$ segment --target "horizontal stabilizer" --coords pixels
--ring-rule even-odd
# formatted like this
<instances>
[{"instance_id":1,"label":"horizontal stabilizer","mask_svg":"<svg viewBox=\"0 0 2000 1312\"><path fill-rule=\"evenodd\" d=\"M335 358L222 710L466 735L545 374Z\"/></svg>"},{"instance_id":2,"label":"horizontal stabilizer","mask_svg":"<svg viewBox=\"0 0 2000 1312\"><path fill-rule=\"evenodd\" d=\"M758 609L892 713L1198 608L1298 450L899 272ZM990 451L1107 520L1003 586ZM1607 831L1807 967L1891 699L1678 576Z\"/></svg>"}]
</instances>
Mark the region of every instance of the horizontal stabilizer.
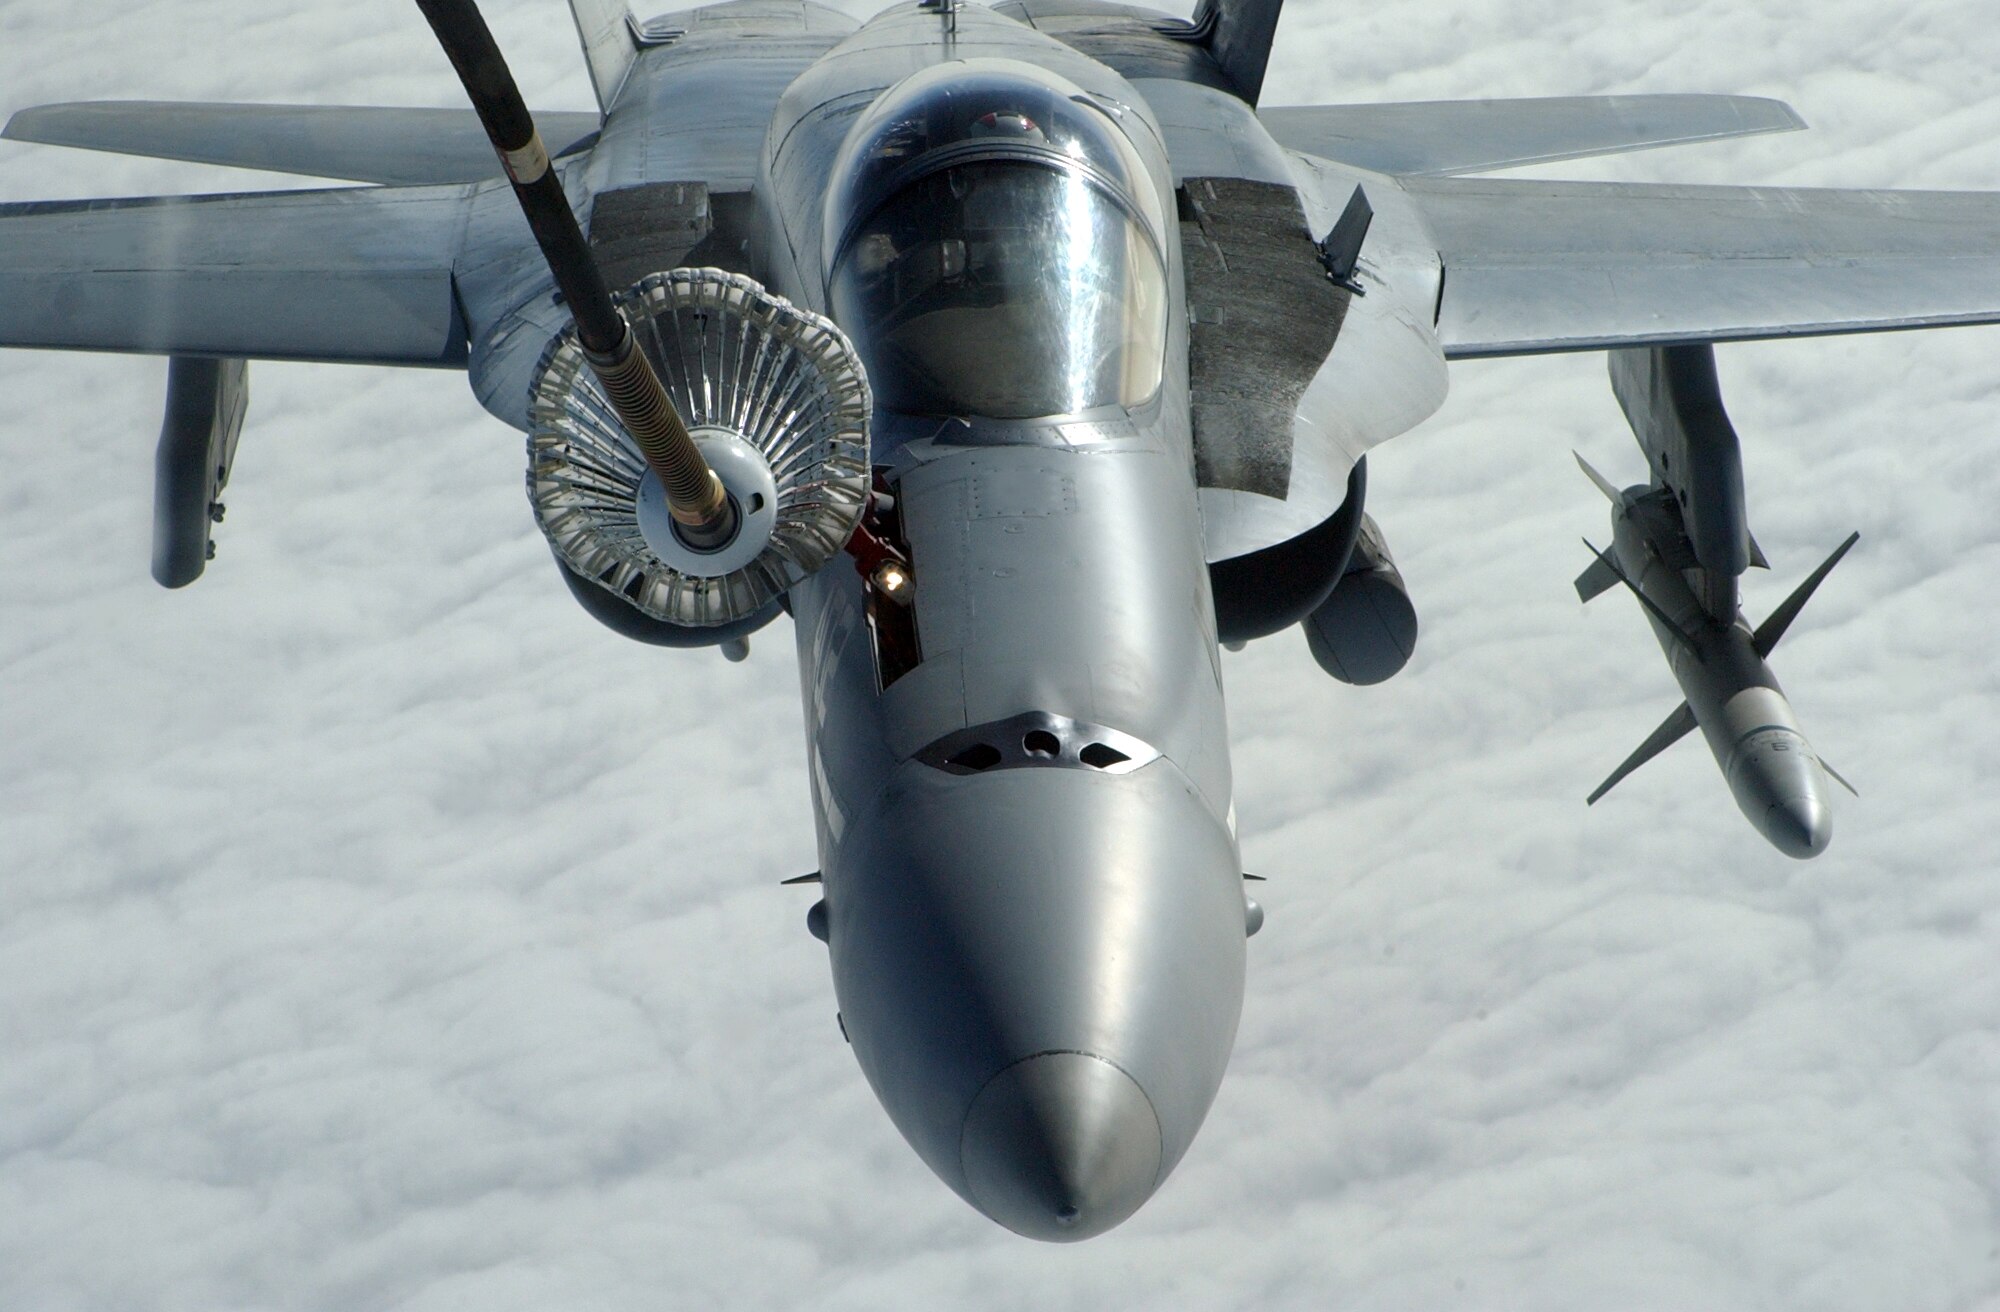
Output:
<instances>
[{"instance_id":1,"label":"horizontal stabilizer","mask_svg":"<svg viewBox=\"0 0 2000 1312\"><path fill-rule=\"evenodd\" d=\"M1697 722L1689 704L1683 701L1653 732L1587 799L1587 805L1592 805L1618 783L1648 761L1692 730Z\"/></svg>"},{"instance_id":2,"label":"horizontal stabilizer","mask_svg":"<svg viewBox=\"0 0 2000 1312\"><path fill-rule=\"evenodd\" d=\"M453 187L336 189L211 196L0 204L0 346L405 365L463 366L467 356L466 330L454 296L452 269L471 189Z\"/></svg>"},{"instance_id":3,"label":"horizontal stabilizer","mask_svg":"<svg viewBox=\"0 0 2000 1312\"><path fill-rule=\"evenodd\" d=\"M1759 657L1767 658L1818 587L1858 540L1859 534L1855 531L1756 629L1752 640L1754 649Z\"/></svg>"},{"instance_id":4,"label":"horizontal stabilizer","mask_svg":"<svg viewBox=\"0 0 2000 1312\"><path fill-rule=\"evenodd\" d=\"M1720 95L1655 95L1423 102L1269 108L1258 114L1274 138L1286 147L1372 171L1404 175L1443 175L1483 171L1804 128L1804 123L1789 106L1771 99Z\"/></svg>"},{"instance_id":5,"label":"horizontal stabilizer","mask_svg":"<svg viewBox=\"0 0 2000 1312\"><path fill-rule=\"evenodd\" d=\"M479 182L502 177L498 159L476 115L471 110L445 109L129 101L60 103L24 109L14 115L0 136L19 141L386 185L437 185ZM587 113L537 113L535 122L552 157L584 145L598 128L597 115Z\"/></svg>"},{"instance_id":6,"label":"horizontal stabilizer","mask_svg":"<svg viewBox=\"0 0 2000 1312\"><path fill-rule=\"evenodd\" d=\"M1436 241L1445 269L1437 332L1448 359L2000 322L2000 193L1786 189L1412 177L1402 183Z\"/></svg>"}]
</instances>

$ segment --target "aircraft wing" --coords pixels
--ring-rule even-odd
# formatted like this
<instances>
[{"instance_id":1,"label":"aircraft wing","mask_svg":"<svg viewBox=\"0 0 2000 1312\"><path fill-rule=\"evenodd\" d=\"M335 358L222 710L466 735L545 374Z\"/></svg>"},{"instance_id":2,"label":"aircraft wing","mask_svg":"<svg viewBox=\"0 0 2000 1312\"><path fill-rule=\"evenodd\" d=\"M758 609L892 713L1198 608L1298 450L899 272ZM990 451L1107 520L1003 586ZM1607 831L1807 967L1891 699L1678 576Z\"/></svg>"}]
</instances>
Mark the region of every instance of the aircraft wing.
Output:
<instances>
[{"instance_id":1,"label":"aircraft wing","mask_svg":"<svg viewBox=\"0 0 2000 1312\"><path fill-rule=\"evenodd\" d=\"M1258 118L1282 146L1372 171L1401 175L1444 175L1506 168L1674 145L1801 129L1806 125L1788 105L1772 99L1722 95L1637 95L1334 105L1259 109Z\"/></svg>"},{"instance_id":2,"label":"aircraft wing","mask_svg":"<svg viewBox=\"0 0 2000 1312\"><path fill-rule=\"evenodd\" d=\"M1448 359L2000 322L2000 193L1827 190L1421 178L1401 181L1436 243L1444 269L1436 329Z\"/></svg>"},{"instance_id":3,"label":"aircraft wing","mask_svg":"<svg viewBox=\"0 0 2000 1312\"><path fill-rule=\"evenodd\" d=\"M483 127L471 110L300 105L116 101L53 104L24 109L15 114L0 134L7 139L185 161L391 185L435 185L497 180L503 175ZM600 126L596 113L538 113L535 120L552 157L586 146Z\"/></svg>"},{"instance_id":4,"label":"aircraft wing","mask_svg":"<svg viewBox=\"0 0 2000 1312\"><path fill-rule=\"evenodd\" d=\"M357 189L0 205L0 346L460 367L467 356L465 328L454 293L451 272L472 191L469 187Z\"/></svg>"}]
</instances>

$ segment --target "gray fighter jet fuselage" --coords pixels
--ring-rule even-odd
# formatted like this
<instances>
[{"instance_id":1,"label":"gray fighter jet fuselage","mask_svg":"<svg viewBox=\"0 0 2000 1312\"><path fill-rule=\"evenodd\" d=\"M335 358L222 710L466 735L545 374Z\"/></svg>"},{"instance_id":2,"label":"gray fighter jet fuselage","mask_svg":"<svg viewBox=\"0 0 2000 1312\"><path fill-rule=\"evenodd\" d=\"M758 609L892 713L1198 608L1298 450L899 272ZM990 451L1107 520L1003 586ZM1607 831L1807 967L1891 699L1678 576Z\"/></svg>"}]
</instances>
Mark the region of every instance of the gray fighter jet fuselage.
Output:
<instances>
[{"instance_id":1,"label":"gray fighter jet fuselage","mask_svg":"<svg viewBox=\"0 0 2000 1312\"><path fill-rule=\"evenodd\" d=\"M879 18L795 82L771 131L772 274L788 296L815 305L838 257L823 242L881 240L839 232L872 198L828 209L825 181L862 166L871 130L892 130L934 95L985 97L970 117L1062 104L1123 146L1103 170L1130 193L1110 244L1054 224L1032 258L1037 277L1158 280L1166 289L1148 361L1125 367L1157 385L1062 398L1010 403L994 375L1024 350L1010 331L1066 337L1065 349L1031 351L1039 389L1053 370L1097 371L1098 335L1057 321L967 322L961 369L1018 418L974 413L939 419L885 412L873 435L917 576L919 662L889 683L857 574L824 570L792 593L823 861L827 939L845 1032L885 1108L933 1170L983 1212L1020 1233L1051 1239L1095 1235L1136 1211L1187 1149L1220 1083L1239 1018L1245 970L1245 903L1235 837L1216 630L1195 493L1184 317L1162 313L1184 301L1170 170L1149 110L1123 79L1027 26L970 8L946 20L912 9ZM1001 190L1023 182L1070 207L1124 208L1086 182L1050 172L1030 155L974 175L969 185ZM927 201L946 230L984 201L969 193L948 218L949 198ZM894 87L858 129L844 108ZM1092 312L1058 292L1042 308L1055 315Z\"/></svg>"},{"instance_id":2,"label":"gray fighter jet fuselage","mask_svg":"<svg viewBox=\"0 0 2000 1312\"><path fill-rule=\"evenodd\" d=\"M884 1108L933 1172L985 1214L1025 1236L1081 1240L1129 1218L1182 1159L1218 1090L1242 1010L1246 946L1263 913L1243 895L1218 647L1303 625L1321 667L1352 684L1388 678L1410 658L1416 621L1378 525L1363 515L1366 451L1426 419L1444 399L1447 359L1605 348L1656 482L1613 497L1614 548L1578 586L1588 597L1623 579L1646 603L1689 700L1612 781L1700 722L1750 819L1795 856L1825 846L1821 773L1762 659L1825 569L1755 634L1739 619L1735 580L1751 558L1739 469L1715 391L1644 393L1646 355L1744 338L2000 321L2000 206L1993 197L1498 181L1455 176L1520 164L1802 126L1782 104L1726 96L1257 109L1276 0L1204 0L1192 23L1096 0L902 4L860 25L818 5L739 0L637 24L618 0L571 0L603 115L547 115L515 141L484 117L514 192L463 117L436 111L239 106L51 106L17 115L7 136L384 183L353 190L0 207L0 345L171 354L154 572L172 587L199 575L242 418L247 357L465 368L483 406L530 436L530 496L568 585L590 613L642 642L740 651L749 634L789 612L797 646L823 895L808 923L828 947L843 1030ZM697 521L607 383L632 360L581 339L584 303L557 291L566 266L629 292L616 319L679 407L708 509ZM589 253L571 259L516 206L552 176L587 229Z\"/></svg>"},{"instance_id":3,"label":"gray fighter jet fuselage","mask_svg":"<svg viewBox=\"0 0 2000 1312\"><path fill-rule=\"evenodd\" d=\"M882 14L809 65L778 101L735 256L765 286L840 323L859 345L878 402L870 449L918 583L909 614L882 605L856 570L826 568L791 588L825 904L814 913L828 943L843 1029L884 1107L933 1171L986 1214L1026 1236L1080 1240L1117 1224L1143 1204L1188 1148L1220 1084L1241 1012L1247 906L1233 823L1217 632L1193 464L1186 305L1172 168L1147 101L1118 73L991 9L905 7ZM499 417L521 426L527 366L562 318L545 291L490 320L467 299L474 385ZM654 138L632 126L658 117L643 55L592 153L569 174L580 209L592 199L582 186L662 180Z\"/></svg>"}]
</instances>

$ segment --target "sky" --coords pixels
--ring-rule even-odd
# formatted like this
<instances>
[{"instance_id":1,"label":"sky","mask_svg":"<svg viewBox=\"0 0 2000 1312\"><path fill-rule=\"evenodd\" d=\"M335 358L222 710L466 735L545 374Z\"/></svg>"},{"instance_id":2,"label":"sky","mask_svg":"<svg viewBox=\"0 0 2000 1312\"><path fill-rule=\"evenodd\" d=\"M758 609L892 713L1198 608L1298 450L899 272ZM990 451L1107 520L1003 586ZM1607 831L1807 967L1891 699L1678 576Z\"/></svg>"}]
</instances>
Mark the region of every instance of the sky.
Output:
<instances>
[{"instance_id":1,"label":"sky","mask_svg":"<svg viewBox=\"0 0 2000 1312\"><path fill-rule=\"evenodd\" d=\"M1244 856L1265 906L1233 1068L1188 1158L1133 1221L1082 1246L1040 1246L1008 1235L941 1186L894 1132L839 1037L824 950L803 928L812 893L777 882L815 867L791 636L767 630L746 663L639 647L595 626L561 587L522 497L522 444L451 374L257 364L218 557L195 586L169 594L148 578L150 473L166 367L159 360L0 351L0 1307L15 1309L1011 1308L2000 1309L2000 664L2000 329L1722 347L1722 387L1743 440L1752 527L1775 567L1744 586L1757 620L1852 529L1863 535L1773 659L1809 737L1854 784L1824 857L1792 863L1748 828L1702 747L1686 741L1587 810L1581 800L1679 698L1636 605L1614 594L1581 608L1570 586L1607 517L1569 451L1627 482L1644 472L1596 355L1455 366L1445 409L1371 458L1370 500L1423 617L1419 651L1399 679L1369 690L1334 684L1291 632L1225 658ZM2000 189L2000 31L1982 0L1854 0L1693 2L1292 0L1264 103L1711 90L1786 98L1812 132L1532 170L1530 176ZM458 92L412 5L153 0L87 24L56 0L0 0L0 108L107 97L456 105ZM0 200L257 188L295 180L0 144ZM487 12L534 105L587 109L589 90L562 5L493 0Z\"/></svg>"}]
</instances>

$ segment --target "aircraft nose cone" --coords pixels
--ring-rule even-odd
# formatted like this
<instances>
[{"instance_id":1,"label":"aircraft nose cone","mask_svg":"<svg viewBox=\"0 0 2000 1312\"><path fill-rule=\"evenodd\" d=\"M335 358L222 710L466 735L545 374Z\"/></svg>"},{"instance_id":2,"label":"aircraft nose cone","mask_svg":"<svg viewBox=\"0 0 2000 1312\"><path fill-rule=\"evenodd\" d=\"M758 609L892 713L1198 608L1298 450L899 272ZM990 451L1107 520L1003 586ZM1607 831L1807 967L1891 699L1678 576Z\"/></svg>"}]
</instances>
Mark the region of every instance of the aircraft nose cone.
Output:
<instances>
[{"instance_id":1,"label":"aircraft nose cone","mask_svg":"<svg viewBox=\"0 0 2000 1312\"><path fill-rule=\"evenodd\" d=\"M1784 854L1797 859L1809 859L1824 851L1830 841L1832 829L1832 812L1821 797L1809 795L1792 795L1772 803L1768 810L1764 828L1772 843Z\"/></svg>"},{"instance_id":2,"label":"aircraft nose cone","mask_svg":"<svg viewBox=\"0 0 2000 1312\"><path fill-rule=\"evenodd\" d=\"M1145 1093L1123 1070L1100 1058L1079 1052L1047 1052L1019 1061L988 1080L968 1111L961 1137L961 1159L972 1200L989 1217L1025 1237L1056 1242L1080 1241L1110 1229L1134 1213L1156 1188L1163 1158L1160 1124Z\"/></svg>"}]
</instances>

